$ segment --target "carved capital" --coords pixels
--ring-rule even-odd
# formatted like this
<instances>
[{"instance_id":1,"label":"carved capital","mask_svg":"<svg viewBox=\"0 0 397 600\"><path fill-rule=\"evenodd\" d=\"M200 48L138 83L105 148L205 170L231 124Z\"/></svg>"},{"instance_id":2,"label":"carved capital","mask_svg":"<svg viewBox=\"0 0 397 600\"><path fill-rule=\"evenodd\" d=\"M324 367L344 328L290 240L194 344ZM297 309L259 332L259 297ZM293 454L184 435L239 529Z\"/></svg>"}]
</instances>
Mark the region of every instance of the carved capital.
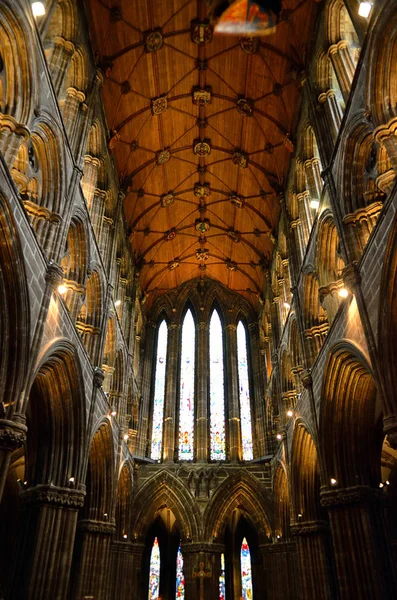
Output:
<instances>
[{"instance_id":1,"label":"carved capital","mask_svg":"<svg viewBox=\"0 0 397 600\"><path fill-rule=\"evenodd\" d=\"M58 487L54 487L47 485L39 485L29 489L23 490L20 494L20 499L25 504L38 504L77 509L81 508L84 504L85 492L80 490Z\"/></svg>"},{"instance_id":2,"label":"carved capital","mask_svg":"<svg viewBox=\"0 0 397 600\"><path fill-rule=\"evenodd\" d=\"M94 371L93 382L93 383L96 388L100 388L102 386L105 376L105 374L103 370L99 367L95 367Z\"/></svg>"},{"instance_id":3,"label":"carved capital","mask_svg":"<svg viewBox=\"0 0 397 600\"><path fill-rule=\"evenodd\" d=\"M294 536L302 536L317 535L321 533L325 532L329 530L329 524L325 521L320 520L318 521L312 521L300 522L292 526L291 527L291 534Z\"/></svg>"},{"instance_id":4,"label":"carved capital","mask_svg":"<svg viewBox=\"0 0 397 600\"><path fill-rule=\"evenodd\" d=\"M24 444L26 440L27 428L25 425L4 419L0 419L0 448L3 450L7 450L12 451L20 447Z\"/></svg>"},{"instance_id":5,"label":"carved capital","mask_svg":"<svg viewBox=\"0 0 397 600\"><path fill-rule=\"evenodd\" d=\"M45 278L46 283L50 286L53 290L59 285L63 278L63 271L61 267L57 263L50 261L47 267Z\"/></svg>"},{"instance_id":6,"label":"carved capital","mask_svg":"<svg viewBox=\"0 0 397 600\"><path fill-rule=\"evenodd\" d=\"M115 523L111 522L92 520L86 519L88 520L81 520L78 524L79 530L85 532L102 534L107 535L112 535L115 531Z\"/></svg>"},{"instance_id":7,"label":"carved capital","mask_svg":"<svg viewBox=\"0 0 397 600\"><path fill-rule=\"evenodd\" d=\"M346 266L344 268L342 272L342 277L345 286L353 295L361 283L361 276L359 272L358 266L356 261L353 262Z\"/></svg>"},{"instance_id":8,"label":"carved capital","mask_svg":"<svg viewBox=\"0 0 397 600\"><path fill-rule=\"evenodd\" d=\"M373 502L381 502L385 500L385 496L380 490L367 486L353 486L348 488L326 489L321 492L320 497L321 505L326 508L342 507L354 504L359 504Z\"/></svg>"}]
</instances>

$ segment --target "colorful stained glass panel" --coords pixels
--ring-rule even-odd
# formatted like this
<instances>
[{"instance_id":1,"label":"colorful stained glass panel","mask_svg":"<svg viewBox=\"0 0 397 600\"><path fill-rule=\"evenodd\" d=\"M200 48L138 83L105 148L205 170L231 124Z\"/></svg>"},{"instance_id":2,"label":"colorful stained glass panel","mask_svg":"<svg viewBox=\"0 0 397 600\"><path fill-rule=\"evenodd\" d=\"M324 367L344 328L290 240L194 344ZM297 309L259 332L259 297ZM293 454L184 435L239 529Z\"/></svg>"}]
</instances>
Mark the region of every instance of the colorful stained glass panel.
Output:
<instances>
[{"instance_id":1,"label":"colorful stained glass panel","mask_svg":"<svg viewBox=\"0 0 397 600\"><path fill-rule=\"evenodd\" d=\"M249 382L246 331L243 322L239 321L237 329L237 342L238 364L239 386L240 412L241 432L242 440L243 460L253 460L252 424L251 421L251 407L249 387Z\"/></svg>"},{"instance_id":2,"label":"colorful stained glass panel","mask_svg":"<svg viewBox=\"0 0 397 600\"><path fill-rule=\"evenodd\" d=\"M158 600L159 596L160 570L160 551L157 536L154 541L151 553L150 563L149 578L149 589L148 600Z\"/></svg>"},{"instance_id":3,"label":"colorful stained glass panel","mask_svg":"<svg viewBox=\"0 0 397 600\"><path fill-rule=\"evenodd\" d=\"M224 554L221 554L221 573L219 579L219 600L225 600L226 596L225 595L225 561Z\"/></svg>"},{"instance_id":4,"label":"colorful stained glass panel","mask_svg":"<svg viewBox=\"0 0 397 600\"><path fill-rule=\"evenodd\" d=\"M224 392L224 376L223 353L223 338L221 321L218 312L214 309L210 323L210 427L210 438L211 460L225 460L226 456L225 445L225 415Z\"/></svg>"},{"instance_id":5,"label":"colorful stained glass panel","mask_svg":"<svg viewBox=\"0 0 397 600\"><path fill-rule=\"evenodd\" d=\"M242 600L252 600L253 598L252 574L251 567L251 558L248 543L245 537L242 542L241 551L241 571L242 593Z\"/></svg>"},{"instance_id":6,"label":"colorful stained glass panel","mask_svg":"<svg viewBox=\"0 0 397 600\"><path fill-rule=\"evenodd\" d=\"M195 325L192 313L189 309L185 316L182 328L182 343L181 362L180 385L180 401L179 424L179 460L193 460L194 454L194 390L195 368Z\"/></svg>"},{"instance_id":7,"label":"colorful stained glass panel","mask_svg":"<svg viewBox=\"0 0 397 600\"><path fill-rule=\"evenodd\" d=\"M151 459L160 461L162 452L163 423L164 417L165 382L166 370L167 342L168 331L166 322L164 319L159 327L158 334L157 351L155 373L155 387L153 405L152 432L151 449Z\"/></svg>"},{"instance_id":8,"label":"colorful stained glass panel","mask_svg":"<svg viewBox=\"0 0 397 600\"><path fill-rule=\"evenodd\" d=\"M185 598L184 586L183 558L182 553L180 547L178 549L177 558L176 581L176 600Z\"/></svg>"}]
</instances>

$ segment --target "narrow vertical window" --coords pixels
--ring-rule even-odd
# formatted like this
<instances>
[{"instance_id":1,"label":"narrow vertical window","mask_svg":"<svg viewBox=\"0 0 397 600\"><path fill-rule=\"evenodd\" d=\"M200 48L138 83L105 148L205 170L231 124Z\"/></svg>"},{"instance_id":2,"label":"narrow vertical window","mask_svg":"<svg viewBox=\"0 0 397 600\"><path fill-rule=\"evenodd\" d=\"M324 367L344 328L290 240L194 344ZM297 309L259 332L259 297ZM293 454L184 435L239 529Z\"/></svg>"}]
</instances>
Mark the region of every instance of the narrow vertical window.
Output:
<instances>
[{"instance_id":1,"label":"narrow vertical window","mask_svg":"<svg viewBox=\"0 0 397 600\"><path fill-rule=\"evenodd\" d=\"M237 344L238 364L239 386L240 414L243 460L253 460L253 455L252 429L251 418L251 406L249 388L249 376L248 371L247 348L246 331L242 322L240 321L237 328Z\"/></svg>"},{"instance_id":2,"label":"narrow vertical window","mask_svg":"<svg viewBox=\"0 0 397 600\"><path fill-rule=\"evenodd\" d=\"M210 323L210 333L209 337L210 341L210 438L211 460L225 460L226 456L225 447L225 417L224 394L224 376L223 353L223 345L222 326L218 312L214 309Z\"/></svg>"},{"instance_id":3,"label":"narrow vertical window","mask_svg":"<svg viewBox=\"0 0 397 600\"><path fill-rule=\"evenodd\" d=\"M157 536L154 541L151 553L150 563L149 578L149 589L148 600L157 600L159 597L160 571L160 553L158 541Z\"/></svg>"},{"instance_id":4,"label":"narrow vertical window","mask_svg":"<svg viewBox=\"0 0 397 600\"><path fill-rule=\"evenodd\" d=\"M181 363L180 386L179 436L179 459L184 460L193 460L194 456L194 391L195 369L195 326L193 316L189 309L185 316L182 329L182 342Z\"/></svg>"},{"instance_id":5,"label":"narrow vertical window","mask_svg":"<svg viewBox=\"0 0 397 600\"><path fill-rule=\"evenodd\" d=\"M241 561L241 572L242 594L242 600L252 600L253 598L252 574L251 567L251 558L248 543L245 537L242 542L240 559Z\"/></svg>"},{"instance_id":6,"label":"narrow vertical window","mask_svg":"<svg viewBox=\"0 0 397 600\"><path fill-rule=\"evenodd\" d=\"M164 319L159 327L158 334L157 351L155 373L155 387L153 405L152 432L151 449L151 459L160 461L162 453L163 422L164 416L165 382L167 347L167 335L168 333L166 321Z\"/></svg>"},{"instance_id":7,"label":"narrow vertical window","mask_svg":"<svg viewBox=\"0 0 397 600\"><path fill-rule=\"evenodd\" d=\"M219 579L219 600L225 600L225 560L223 552L221 555L221 571Z\"/></svg>"},{"instance_id":8,"label":"narrow vertical window","mask_svg":"<svg viewBox=\"0 0 397 600\"><path fill-rule=\"evenodd\" d=\"M176 582L176 600L185 598L184 587L185 589L184 583L183 560L182 552L180 547L178 548L177 559Z\"/></svg>"}]
</instances>

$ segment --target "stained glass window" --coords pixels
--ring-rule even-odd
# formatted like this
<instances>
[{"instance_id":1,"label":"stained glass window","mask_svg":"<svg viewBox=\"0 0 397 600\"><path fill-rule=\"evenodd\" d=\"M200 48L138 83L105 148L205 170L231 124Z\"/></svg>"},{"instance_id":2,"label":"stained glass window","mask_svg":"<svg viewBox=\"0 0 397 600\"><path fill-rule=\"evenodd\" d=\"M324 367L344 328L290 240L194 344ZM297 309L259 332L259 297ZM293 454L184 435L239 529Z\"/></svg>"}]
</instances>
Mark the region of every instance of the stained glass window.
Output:
<instances>
[{"instance_id":1,"label":"stained glass window","mask_svg":"<svg viewBox=\"0 0 397 600\"><path fill-rule=\"evenodd\" d=\"M180 547L178 548L177 559L176 582L176 599L185 599L184 587L184 583L183 562L183 558L182 553Z\"/></svg>"},{"instance_id":2,"label":"stained glass window","mask_svg":"<svg viewBox=\"0 0 397 600\"><path fill-rule=\"evenodd\" d=\"M214 309L210 323L210 424L210 447L212 460L225 460L226 456L225 449L225 417L224 394L224 376L223 353L223 341L221 321L218 312Z\"/></svg>"},{"instance_id":3,"label":"stained glass window","mask_svg":"<svg viewBox=\"0 0 397 600\"><path fill-rule=\"evenodd\" d=\"M243 456L243 460L253 460L252 428L251 421L251 408L249 388L249 384L246 335L246 331L242 322L240 321L237 328L237 344L238 364L239 386L240 411L241 423L241 429Z\"/></svg>"},{"instance_id":4,"label":"stained glass window","mask_svg":"<svg viewBox=\"0 0 397 600\"><path fill-rule=\"evenodd\" d=\"M160 551L157 536L154 541L151 553L150 563L149 578L149 589L148 600L157 600L159 597L160 570Z\"/></svg>"},{"instance_id":5,"label":"stained glass window","mask_svg":"<svg viewBox=\"0 0 397 600\"><path fill-rule=\"evenodd\" d=\"M241 551L241 571L242 593L242 600L252 600L253 598L252 576L251 565L251 560L249 548L246 538L244 538L242 542Z\"/></svg>"},{"instance_id":6,"label":"stained glass window","mask_svg":"<svg viewBox=\"0 0 397 600\"><path fill-rule=\"evenodd\" d=\"M185 316L182 328L182 342L181 363L180 386L180 401L179 424L179 459L184 460L193 460L194 454L193 450L194 438L194 389L195 367L195 325L192 313L189 309Z\"/></svg>"},{"instance_id":7,"label":"stained glass window","mask_svg":"<svg viewBox=\"0 0 397 600\"><path fill-rule=\"evenodd\" d=\"M221 573L219 579L219 600L225 600L226 596L225 595L225 560L223 552L221 555Z\"/></svg>"},{"instance_id":8,"label":"stained glass window","mask_svg":"<svg viewBox=\"0 0 397 600\"><path fill-rule=\"evenodd\" d=\"M160 461L162 452L163 421L164 417L165 380L166 368L167 344L167 335L168 333L166 321L163 319L158 331L157 354L155 372L155 386L153 406L152 432L151 449L151 459Z\"/></svg>"}]
</instances>

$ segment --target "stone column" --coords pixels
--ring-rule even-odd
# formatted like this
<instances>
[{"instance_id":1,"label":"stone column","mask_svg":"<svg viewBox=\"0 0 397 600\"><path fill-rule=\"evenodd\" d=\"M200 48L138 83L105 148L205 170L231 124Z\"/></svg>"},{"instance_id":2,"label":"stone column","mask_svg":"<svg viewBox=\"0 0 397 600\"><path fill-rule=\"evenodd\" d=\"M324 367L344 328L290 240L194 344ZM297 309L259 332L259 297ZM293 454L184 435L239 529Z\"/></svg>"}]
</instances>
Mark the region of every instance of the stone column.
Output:
<instances>
[{"instance_id":1,"label":"stone column","mask_svg":"<svg viewBox=\"0 0 397 600\"><path fill-rule=\"evenodd\" d=\"M49 66L54 89L56 96L58 96L61 90L69 64L74 53L75 48L73 43L61 37L57 36L54 41L53 51L49 62Z\"/></svg>"},{"instance_id":2,"label":"stone column","mask_svg":"<svg viewBox=\"0 0 397 600\"><path fill-rule=\"evenodd\" d=\"M83 520L78 523L79 547L79 561L76 567L78 570L75 588L73 591L72 597L78 600L87 596L92 596L97 600L104 600L108 597L106 591L109 574L110 550L111 537L115 531L115 524L111 522L107 522L94 520Z\"/></svg>"},{"instance_id":3,"label":"stone column","mask_svg":"<svg viewBox=\"0 0 397 600\"><path fill-rule=\"evenodd\" d=\"M302 230L302 234L303 239L299 240L299 244L303 246L302 259L303 259L309 239L313 221L312 217L309 212L309 204L310 200L308 191L305 191L296 195L298 206L299 219L301 226Z\"/></svg>"},{"instance_id":4,"label":"stone column","mask_svg":"<svg viewBox=\"0 0 397 600\"><path fill-rule=\"evenodd\" d=\"M348 42L344 40L342 40L335 44L329 47L328 53L340 86L343 97L346 103L348 99L355 71L355 65L353 61Z\"/></svg>"},{"instance_id":5,"label":"stone column","mask_svg":"<svg viewBox=\"0 0 397 600\"><path fill-rule=\"evenodd\" d=\"M104 217L108 192L97 188L95 188L91 205L89 207L91 219L92 224L97 241L98 245L101 237L102 226Z\"/></svg>"},{"instance_id":6,"label":"stone column","mask_svg":"<svg viewBox=\"0 0 397 600\"><path fill-rule=\"evenodd\" d=\"M259 546L263 559L264 570L265 592L264 597L273 600L284 600L287 598L292 598L297 599L301 598L299 575L296 568L296 547L295 543L289 542L284 543L264 544Z\"/></svg>"},{"instance_id":7,"label":"stone column","mask_svg":"<svg viewBox=\"0 0 397 600\"><path fill-rule=\"evenodd\" d=\"M306 160L304 164L307 182L310 194L312 198L320 200L322 192L323 184L321 177L320 161L317 157L313 157L313 158ZM311 217L311 223L314 221Z\"/></svg>"},{"instance_id":8,"label":"stone column","mask_svg":"<svg viewBox=\"0 0 397 600\"><path fill-rule=\"evenodd\" d=\"M185 600L219 600L219 579L221 567L221 555L224 550L223 545L211 543L195 543L193 544L185 544L181 547L184 563L185 593Z\"/></svg>"},{"instance_id":9,"label":"stone column","mask_svg":"<svg viewBox=\"0 0 397 600\"><path fill-rule=\"evenodd\" d=\"M329 524L325 521L308 521L297 523L291 527L291 534L296 537L302 585L302 597L306 600L332 600L337 597L333 578L331 554Z\"/></svg>"},{"instance_id":10,"label":"stone column","mask_svg":"<svg viewBox=\"0 0 397 600\"><path fill-rule=\"evenodd\" d=\"M177 420L176 409L176 397L178 370L178 359L179 337L180 325L175 323L170 323L168 327L167 359L166 368L166 381L165 398L164 421L163 448L163 460L166 462L173 462L178 443L178 437L175 432L175 425Z\"/></svg>"},{"instance_id":11,"label":"stone column","mask_svg":"<svg viewBox=\"0 0 397 600\"><path fill-rule=\"evenodd\" d=\"M377 142L385 148L394 170L397 174L397 139L396 135L397 131L397 118L393 118L387 125L383 125L377 128L374 132L374 137Z\"/></svg>"},{"instance_id":12,"label":"stone column","mask_svg":"<svg viewBox=\"0 0 397 600\"><path fill-rule=\"evenodd\" d=\"M98 173L100 165L100 161L97 157L86 154L84 158L83 177L81 182L81 186L86 200L89 211L91 212L94 195L96 191L96 187L98 179Z\"/></svg>"},{"instance_id":13,"label":"stone column","mask_svg":"<svg viewBox=\"0 0 397 600\"><path fill-rule=\"evenodd\" d=\"M78 509L83 505L85 492L66 488L59 488L46 485L39 485L33 488L22 491L20 495L21 503L21 522L14 573L10 580L11 593L9 597L29 600L66 599L68 595L69 581L78 513Z\"/></svg>"},{"instance_id":14,"label":"stone column","mask_svg":"<svg viewBox=\"0 0 397 600\"><path fill-rule=\"evenodd\" d=\"M337 137L342 120L342 111L337 99L335 91L331 89L321 94L318 99L320 103L324 106L325 111L327 120L327 124L330 129L332 133L332 138L334 142Z\"/></svg>"},{"instance_id":15,"label":"stone column","mask_svg":"<svg viewBox=\"0 0 397 600\"><path fill-rule=\"evenodd\" d=\"M76 89L71 87L66 90L66 98L62 108L62 111L65 128L67 132L70 144L72 145L73 143L74 134L78 125L78 116L80 108L85 99L85 93Z\"/></svg>"},{"instance_id":16,"label":"stone column","mask_svg":"<svg viewBox=\"0 0 397 600\"><path fill-rule=\"evenodd\" d=\"M341 600L356 598L363 600L380 600L390 596L390 591L396 589L395 569L392 559L391 549L387 536L384 513L384 497L382 491L366 486L356 486L348 488L324 489L321 493L321 505L328 509L334 549L337 575Z\"/></svg>"},{"instance_id":17,"label":"stone column","mask_svg":"<svg viewBox=\"0 0 397 600\"><path fill-rule=\"evenodd\" d=\"M109 580L108 595L108 599L127 600L131 600L134 598L139 598L140 588L140 576L142 556L144 545L139 545L129 541L112 541L110 548L111 576Z\"/></svg>"},{"instance_id":18,"label":"stone column","mask_svg":"<svg viewBox=\"0 0 397 600\"><path fill-rule=\"evenodd\" d=\"M208 407L208 391L209 357L208 324L201 320L198 325L198 344L197 377L197 415L196 438L196 451L197 461L202 462L207 462L209 457L208 421L210 417Z\"/></svg>"},{"instance_id":19,"label":"stone column","mask_svg":"<svg viewBox=\"0 0 397 600\"><path fill-rule=\"evenodd\" d=\"M0 504L2 499L5 484L12 454L16 449L21 447L26 441L27 428L24 424L4 419L0 419Z\"/></svg>"},{"instance_id":20,"label":"stone column","mask_svg":"<svg viewBox=\"0 0 397 600\"><path fill-rule=\"evenodd\" d=\"M13 167L15 161L20 147L23 142L28 139L30 134L28 128L19 123L10 115L4 115L0 113L0 151L3 155L9 170Z\"/></svg>"},{"instance_id":21,"label":"stone column","mask_svg":"<svg viewBox=\"0 0 397 600\"><path fill-rule=\"evenodd\" d=\"M233 462L242 461L242 449L239 402L239 388L237 362L237 328L235 324L230 324L225 327L226 357L227 391L228 400L226 404L228 408L228 450L229 454L228 458Z\"/></svg>"}]
</instances>

